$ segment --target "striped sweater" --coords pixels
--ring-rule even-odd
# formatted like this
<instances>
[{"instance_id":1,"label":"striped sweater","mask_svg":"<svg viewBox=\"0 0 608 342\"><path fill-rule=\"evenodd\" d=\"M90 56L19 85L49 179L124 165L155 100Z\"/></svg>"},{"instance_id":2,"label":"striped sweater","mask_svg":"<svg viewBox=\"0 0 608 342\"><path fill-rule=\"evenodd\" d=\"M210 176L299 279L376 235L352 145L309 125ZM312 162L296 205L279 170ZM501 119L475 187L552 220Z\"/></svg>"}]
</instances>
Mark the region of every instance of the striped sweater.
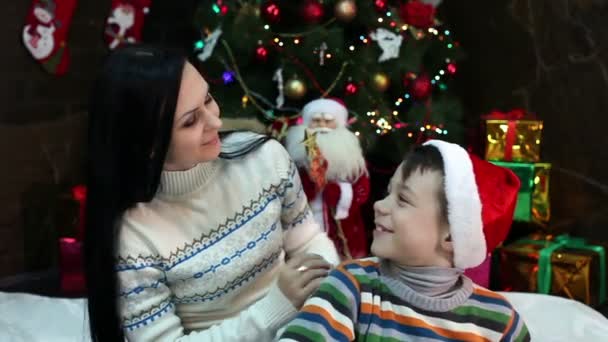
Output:
<instances>
[{"instance_id":1,"label":"striped sweater","mask_svg":"<svg viewBox=\"0 0 608 342\"><path fill-rule=\"evenodd\" d=\"M336 264L338 257L333 244L314 221L295 166L282 146L277 141L270 141L242 158L230 160L219 159L200 164L184 172L163 172L158 194L151 202L139 204L124 215L119 236L119 247L116 266L120 288L119 304L123 327L129 341L268 341L297 311L277 286L276 280L284 264L284 258L307 252L319 254ZM241 143L245 135L234 134L224 141L225 150Z\"/></svg>"},{"instance_id":2,"label":"striped sweater","mask_svg":"<svg viewBox=\"0 0 608 342\"><path fill-rule=\"evenodd\" d=\"M444 312L431 311L418 308L395 296L383 280L379 260L375 258L346 262L333 271L313 296L309 298L300 312L286 327L281 336L279 341L391 341L530 341L530 336L523 320L506 299L498 294L483 288L474 286L471 295L456 307Z\"/></svg>"}]
</instances>

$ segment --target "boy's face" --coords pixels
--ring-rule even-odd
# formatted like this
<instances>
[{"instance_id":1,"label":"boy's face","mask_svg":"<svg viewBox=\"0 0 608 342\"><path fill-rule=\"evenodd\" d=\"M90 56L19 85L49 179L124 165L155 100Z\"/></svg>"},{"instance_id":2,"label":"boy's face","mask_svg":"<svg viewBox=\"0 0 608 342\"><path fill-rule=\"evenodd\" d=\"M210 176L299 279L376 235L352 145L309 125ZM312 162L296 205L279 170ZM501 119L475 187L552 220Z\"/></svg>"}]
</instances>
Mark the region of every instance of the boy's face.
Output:
<instances>
[{"instance_id":1,"label":"boy's face","mask_svg":"<svg viewBox=\"0 0 608 342\"><path fill-rule=\"evenodd\" d=\"M414 170L406 181L402 181L401 165L393 176L389 185L388 194L384 199L375 203L374 207L376 228L374 232L374 238L371 248L372 253L378 257L385 258L406 266L452 266L446 256L451 246L448 238L449 234L448 226L440 220L440 203L438 199L439 190L443 183L441 173L437 171L426 171Z\"/></svg>"}]
</instances>

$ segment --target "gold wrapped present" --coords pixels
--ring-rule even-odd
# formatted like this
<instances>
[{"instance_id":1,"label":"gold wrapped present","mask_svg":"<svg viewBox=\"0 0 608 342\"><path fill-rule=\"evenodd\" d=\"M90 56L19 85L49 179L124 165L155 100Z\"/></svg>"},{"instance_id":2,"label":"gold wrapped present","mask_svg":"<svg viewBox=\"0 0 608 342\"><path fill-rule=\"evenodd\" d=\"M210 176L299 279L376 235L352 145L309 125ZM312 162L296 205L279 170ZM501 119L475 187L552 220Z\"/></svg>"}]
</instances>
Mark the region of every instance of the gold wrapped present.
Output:
<instances>
[{"instance_id":1,"label":"gold wrapped present","mask_svg":"<svg viewBox=\"0 0 608 342\"><path fill-rule=\"evenodd\" d=\"M543 122L538 120L526 119L522 110L516 110L506 113L494 112L484 117L485 121L486 149L485 160L516 162L538 162L540 159L540 148L542 137Z\"/></svg>"},{"instance_id":2,"label":"gold wrapped present","mask_svg":"<svg viewBox=\"0 0 608 342\"><path fill-rule=\"evenodd\" d=\"M551 215L550 206L549 191L551 164L549 163L534 163L534 189L532 193L532 201L531 212L533 221L540 224L545 224L549 222Z\"/></svg>"},{"instance_id":3,"label":"gold wrapped present","mask_svg":"<svg viewBox=\"0 0 608 342\"><path fill-rule=\"evenodd\" d=\"M499 262L498 269L499 289L505 291L534 292L557 295L580 301L592 306L597 306L605 302L606 296L606 268L605 251L602 246L587 244L583 239L563 235L555 237L548 236L544 239L523 239L502 247L498 251Z\"/></svg>"}]
</instances>

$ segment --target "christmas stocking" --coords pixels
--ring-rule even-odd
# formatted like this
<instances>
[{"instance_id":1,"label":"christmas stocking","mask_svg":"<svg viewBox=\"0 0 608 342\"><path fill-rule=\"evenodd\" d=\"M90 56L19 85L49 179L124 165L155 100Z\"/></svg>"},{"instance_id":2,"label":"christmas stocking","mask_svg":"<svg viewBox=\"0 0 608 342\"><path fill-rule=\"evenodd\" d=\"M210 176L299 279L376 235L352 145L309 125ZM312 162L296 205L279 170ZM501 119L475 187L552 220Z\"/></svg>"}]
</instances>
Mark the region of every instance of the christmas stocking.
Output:
<instances>
[{"instance_id":1,"label":"christmas stocking","mask_svg":"<svg viewBox=\"0 0 608 342\"><path fill-rule=\"evenodd\" d=\"M112 50L122 45L130 43L135 43L140 41L144 22L144 17L149 11L151 0L112 0L111 12L106 22L106 28L104 34L107 45Z\"/></svg>"},{"instance_id":2,"label":"christmas stocking","mask_svg":"<svg viewBox=\"0 0 608 342\"><path fill-rule=\"evenodd\" d=\"M68 70L69 64L69 53L66 41L72 17L76 4L76 0L33 0L31 8L28 13L22 35L23 41L25 46L31 54L49 73L57 75L62 75Z\"/></svg>"}]
</instances>

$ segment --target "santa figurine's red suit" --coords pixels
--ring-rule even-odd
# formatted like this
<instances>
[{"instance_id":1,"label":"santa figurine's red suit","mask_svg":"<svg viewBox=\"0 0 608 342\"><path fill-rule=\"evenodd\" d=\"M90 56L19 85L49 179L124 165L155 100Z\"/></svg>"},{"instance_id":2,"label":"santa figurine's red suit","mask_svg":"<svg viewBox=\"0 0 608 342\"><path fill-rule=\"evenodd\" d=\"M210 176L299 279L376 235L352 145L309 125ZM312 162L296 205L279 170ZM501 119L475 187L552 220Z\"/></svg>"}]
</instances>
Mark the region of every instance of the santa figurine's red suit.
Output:
<instances>
[{"instance_id":1,"label":"santa figurine's red suit","mask_svg":"<svg viewBox=\"0 0 608 342\"><path fill-rule=\"evenodd\" d=\"M288 151L298 167L303 186L316 220L325 230L344 259L368 257L368 247L367 236L360 210L361 206L369 199L369 179L365 161L358 137L347 128L348 111L341 101L332 99L318 99L308 103L301 111L303 123L290 128L287 134L285 144Z\"/></svg>"}]
</instances>

